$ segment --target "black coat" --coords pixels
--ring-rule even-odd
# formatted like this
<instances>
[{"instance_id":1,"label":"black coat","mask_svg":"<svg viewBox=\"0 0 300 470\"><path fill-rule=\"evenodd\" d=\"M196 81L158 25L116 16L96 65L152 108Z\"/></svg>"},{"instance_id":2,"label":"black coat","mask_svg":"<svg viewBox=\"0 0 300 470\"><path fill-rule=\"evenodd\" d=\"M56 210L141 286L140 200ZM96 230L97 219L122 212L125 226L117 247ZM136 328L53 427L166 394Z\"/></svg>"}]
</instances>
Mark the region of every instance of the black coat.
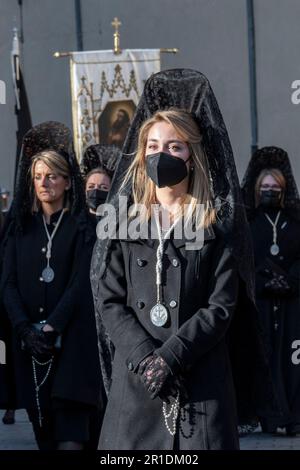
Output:
<instances>
[{"instance_id":1,"label":"black coat","mask_svg":"<svg viewBox=\"0 0 300 470\"><path fill-rule=\"evenodd\" d=\"M14 373L13 369L12 346L11 344L12 340L12 331L11 326L6 314L4 307L2 303L0 303L0 409L3 408L8 409L8 408L12 409L16 407L15 400L15 394Z\"/></svg>"},{"instance_id":2,"label":"black coat","mask_svg":"<svg viewBox=\"0 0 300 470\"><path fill-rule=\"evenodd\" d=\"M257 305L266 336L267 348L272 369L272 373L282 414L277 417L271 417L266 413L265 422L268 427L273 428L277 426L297 425L300 431L300 366L292 361L292 356L299 347L295 342L300 340L300 317L299 312L300 302L299 293L300 271L300 223L292 218L286 211L282 211L278 221L277 228L278 237L277 242L281 251L275 257L270 252L270 247L273 242L273 232L272 227L262 210L258 209L255 216L250 225L253 237L256 271L256 295ZM269 278L272 270L285 277L290 287L288 292L280 294L268 292L264 287ZM268 212L274 222L278 211Z\"/></svg>"},{"instance_id":3,"label":"black coat","mask_svg":"<svg viewBox=\"0 0 300 470\"><path fill-rule=\"evenodd\" d=\"M113 240L109 259L99 287L102 303L103 320L115 348L111 387L99 445L99 449L173 449L174 439L168 432L164 423L161 398L151 399L135 371L140 361L155 350L166 360L174 373L183 375L189 398L181 404L179 440L179 449L237 449L238 445L235 395L225 335L234 312L238 290L238 276L236 262L220 238L207 234L203 249L185 250L185 239L167 241L165 245L163 290L165 303L169 310L170 320L164 327L156 327L151 322L149 313L156 300L155 271L157 240Z\"/></svg>"},{"instance_id":4,"label":"black coat","mask_svg":"<svg viewBox=\"0 0 300 470\"><path fill-rule=\"evenodd\" d=\"M23 231L9 236L5 250L2 282L3 299L13 327L28 319L32 322L47 320L62 337L62 347L56 358L54 367L49 382L41 389L43 406L49 406L50 396L91 405L99 405L100 381L100 367L98 357L96 330L92 297L89 278L89 269L92 246L94 240L86 241L85 234L76 219L67 212L63 217L61 224L54 238L50 265L54 269L55 277L52 283L45 283L42 279L41 274L46 265L45 248L48 242L40 213L29 217ZM30 356L21 349L19 340L14 336L14 349L18 406L28 408L36 406L33 390L32 366ZM54 227L60 213L54 213L50 220L50 232Z\"/></svg>"},{"instance_id":5,"label":"black coat","mask_svg":"<svg viewBox=\"0 0 300 470\"><path fill-rule=\"evenodd\" d=\"M12 329L2 301L2 297L0 297L0 408L13 409L16 407L15 398L15 389L13 363L12 350ZM0 272L2 272L2 262L3 258L2 247L2 242L4 237L6 225L2 225L0 235ZM0 219L2 215L0 211Z\"/></svg>"}]
</instances>

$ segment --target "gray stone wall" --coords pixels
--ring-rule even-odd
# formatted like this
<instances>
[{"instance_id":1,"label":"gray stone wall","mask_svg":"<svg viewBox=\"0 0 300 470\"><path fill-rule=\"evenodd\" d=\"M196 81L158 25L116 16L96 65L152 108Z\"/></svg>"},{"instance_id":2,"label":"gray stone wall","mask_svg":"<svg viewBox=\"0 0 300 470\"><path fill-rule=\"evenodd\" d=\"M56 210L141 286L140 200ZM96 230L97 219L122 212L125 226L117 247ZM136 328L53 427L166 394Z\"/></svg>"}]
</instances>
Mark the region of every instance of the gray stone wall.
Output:
<instances>
[{"instance_id":1,"label":"gray stone wall","mask_svg":"<svg viewBox=\"0 0 300 470\"><path fill-rule=\"evenodd\" d=\"M246 0L82 0L82 17L83 45L85 50L112 49L112 30L110 23L115 15L121 20L121 48L134 48L178 47L180 51L177 55L162 54L162 68L188 67L198 69L208 77L215 92L229 132L236 160L239 176L243 175L250 155L251 141L247 17ZM256 28L259 145L280 145L289 152L296 177L300 183L300 161L298 157L300 107L291 103L291 82L300 78L299 41L300 0L254 0ZM23 0L23 22L24 42L22 46L23 70L34 124L50 119L59 120L71 126L71 110L69 68L68 59L53 59L53 51L68 51L77 49L76 25L74 0ZM6 105L0 104L0 185L12 189L15 159L15 141L16 123L11 75L10 56L13 26L20 26L18 1L0 0L0 79L6 83Z\"/></svg>"}]
</instances>

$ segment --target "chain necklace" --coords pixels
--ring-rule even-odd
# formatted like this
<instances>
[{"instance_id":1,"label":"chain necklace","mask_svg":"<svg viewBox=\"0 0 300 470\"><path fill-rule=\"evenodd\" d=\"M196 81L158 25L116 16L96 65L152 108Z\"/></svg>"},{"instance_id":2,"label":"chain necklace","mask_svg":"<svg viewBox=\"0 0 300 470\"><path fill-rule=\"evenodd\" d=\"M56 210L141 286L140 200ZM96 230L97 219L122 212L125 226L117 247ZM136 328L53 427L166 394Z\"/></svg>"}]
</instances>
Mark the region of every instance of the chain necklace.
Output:
<instances>
[{"instance_id":1,"label":"chain necklace","mask_svg":"<svg viewBox=\"0 0 300 470\"><path fill-rule=\"evenodd\" d=\"M264 213L265 216L272 226L273 228L273 243L270 248L270 253L274 256L278 255L280 251L279 247L277 243L277 225L281 212L282 211L279 211L274 222L271 219L268 215L269 214Z\"/></svg>"},{"instance_id":2,"label":"chain necklace","mask_svg":"<svg viewBox=\"0 0 300 470\"><path fill-rule=\"evenodd\" d=\"M156 254L157 259L156 266L156 278L157 296L157 300L155 305L151 308L150 315L151 321L155 326L160 327L164 326L167 323L169 315L168 316L168 311L162 302L161 297L162 276L163 266L164 244L166 240L169 236L178 220L173 223L169 229L162 235L162 230L160 225L157 206L155 207L154 212L155 219L158 231L159 243Z\"/></svg>"},{"instance_id":3,"label":"chain necklace","mask_svg":"<svg viewBox=\"0 0 300 470\"><path fill-rule=\"evenodd\" d=\"M36 400L38 412L39 425L42 427L42 419L43 419L40 406L39 393L39 391L42 386L46 381L49 376L53 364L53 360L54 356L50 356L52 357L47 361L43 362L38 361L33 355L32 358L32 362L33 374L35 389ZM38 385L36 370L36 364L42 367L44 366L48 366L47 370L44 377Z\"/></svg>"},{"instance_id":4,"label":"chain necklace","mask_svg":"<svg viewBox=\"0 0 300 470\"><path fill-rule=\"evenodd\" d=\"M55 276L54 270L51 268L50 263L52 248L52 242L60 224L65 211L65 209L63 209L60 215L57 223L51 235L49 233L45 219L44 214L43 215L43 221L48 241L47 246L46 257L47 261L47 265L42 272L42 277L44 281L48 283L52 282Z\"/></svg>"}]
</instances>

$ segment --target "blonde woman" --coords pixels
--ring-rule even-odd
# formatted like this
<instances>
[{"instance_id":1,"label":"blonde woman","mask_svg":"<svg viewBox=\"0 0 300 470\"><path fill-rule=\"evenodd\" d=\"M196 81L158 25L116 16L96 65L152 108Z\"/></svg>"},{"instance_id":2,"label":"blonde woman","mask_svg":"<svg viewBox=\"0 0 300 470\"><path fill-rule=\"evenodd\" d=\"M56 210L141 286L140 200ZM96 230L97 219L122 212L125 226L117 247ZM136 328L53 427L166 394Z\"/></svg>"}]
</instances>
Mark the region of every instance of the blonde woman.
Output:
<instances>
[{"instance_id":1,"label":"blonde woman","mask_svg":"<svg viewBox=\"0 0 300 470\"><path fill-rule=\"evenodd\" d=\"M112 382L100 442L100 449L171 449L175 447L193 449L209 448L238 449L236 403L225 335L234 312L238 289L238 276L236 262L221 237L214 233L215 213L212 204L206 159L201 144L201 135L191 115L184 111L175 109L158 112L143 124L140 131L137 154L125 178L124 185L132 178L133 203L145 205L145 218L150 222L152 208L158 231L158 239L130 240L113 240L110 262L100 283L103 320L115 348ZM179 212L186 204L186 217L192 219L199 232L203 230L203 247L186 248L191 241L184 234L186 222ZM168 218L155 213L155 207L170 215L171 227L162 223ZM176 238L175 220L183 227L183 235ZM196 204L204 205L202 216L196 221ZM180 409L186 416L179 426L178 414Z\"/></svg>"},{"instance_id":2,"label":"blonde woman","mask_svg":"<svg viewBox=\"0 0 300 470\"><path fill-rule=\"evenodd\" d=\"M32 424L39 450L78 450L95 445L99 431L99 420L100 370L97 355L97 343L94 314L88 273L93 239L93 232L86 213L84 194L77 161L72 151L71 131L62 124L48 121L33 128L24 137L22 154L19 165L17 186L10 216L10 224L7 230L2 281L3 300L14 331L14 355L17 397L17 407L26 409Z\"/></svg>"},{"instance_id":3,"label":"blonde woman","mask_svg":"<svg viewBox=\"0 0 300 470\"><path fill-rule=\"evenodd\" d=\"M281 415L273 417L265 408L261 410L260 418L263 432L274 433L280 428L285 428L287 434L293 436L300 432L300 400L299 396L300 376L297 341L300 337L299 307L300 251L300 208L298 191L287 153L281 148L271 146L259 149L251 158L243 183L243 189L253 240L256 270L256 301L263 326L271 364L273 377L281 411Z\"/></svg>"},{"instance_id":4,"label":"blonde woman","mask_svg":"<svg viewBox=\"0 0 300 470\"><path fill-rule=\"evenodd\" d=\"M122 157L117 166L108 199L119 220L115 233L107 228L112 239L102 237L101 225L109 225L105 213L97 226L98 239L95 245L91 265L91 278L96 314L101 365L108 402L99 444L100 449L238 449L237 422L250 423L257 415L257 407L266 402L273 404L270 375L264 355L253 298L253 277L251 248L231 146L214 94L206 77L197 70L175 69L156 73L148 79L124 144ZM128 219L124 218L124 196L128 203Z\"/></svg>"}]
</instances>

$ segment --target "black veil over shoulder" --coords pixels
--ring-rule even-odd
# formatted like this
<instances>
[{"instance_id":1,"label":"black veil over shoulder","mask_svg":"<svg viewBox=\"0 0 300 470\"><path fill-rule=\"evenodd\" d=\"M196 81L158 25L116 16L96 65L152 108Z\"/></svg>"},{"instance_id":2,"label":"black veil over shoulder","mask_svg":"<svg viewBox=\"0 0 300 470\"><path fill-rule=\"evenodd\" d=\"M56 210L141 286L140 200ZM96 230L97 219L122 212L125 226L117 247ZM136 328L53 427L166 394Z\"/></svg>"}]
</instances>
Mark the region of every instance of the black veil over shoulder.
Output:
<instances>
[{"instance_id":1,"label":"black veil over shoulder","mask_svg":"<svg viewBox=\"0 0 300 470\"><path fill-rule=\"evenodd\" d=\"M258 177L262 170L274 168L280 170L285 178L286 182L286 188L284 196L284 206L292 217L300 221L300 202L299 195L288 155L286 151L278 147L272 146L268 146L257 150L251 158L247 168L241 185L243 198L247 215L250 220L253 216L255 211L255 184Z\"/></svg>"},{"instance_id":2,"label":"black veil over shoulder","mask_svg":"<svg viewBox=\"0 0 300 470\"><path fill-rule=\"evenodd\" d=\"M73 148L72 134L69 128L60 122L52 121L47 121L33 127L24 135L17 175L17 178L12 205L8 215L8 223L14 222L14 227L18 230L22 230L26 218L31 211L33 194L30 190L30 168L33 157L39 152L46 150L54 150L65 158L69 166L71 182L71 187L69 191L70 205L70 210L83 227L85 224L84 219L87 212L82 179L78 163Z\"/></svg>"},{"instance_id":3,"label":"black veil over shoulder","mask_svg":"<svg viewBox=\"0 0 300 470\"><path fill-rule=\"evenodd\" d=\"M231 146L225 125L215 97L208 80L201 72L187 69L175 69L160 72L150 77L147 81L124 144L122 157L117 167L107 202L112 203L117 209L121 183L125 174L134 157L137 146L139 130L144 121L153 115L156 111L175 107L189 111L197 122L202 136L202 142L208 161L212 193L217 214L217 222L214 228L227 242L237 260L241 281L241 300L244 304L233 320L228 337L229 345L233 358L233 370L236 382L240 416L242 421L246 421L256 413L256 406L253 400L270 400L272 393L271 388L261 389L269 375L260 335L256 310L254 306L254 274L250 236L243 206L240 188ZM95 303L101 361L105 386L108 393L110 383L112 346L106 333L101 318L101 309L98 290L99 280L109 260L110 240L97 240L92 258L91 273L91 280ZM131 195L130 181L121 194Z\"/></svg>"}]
</instances>

